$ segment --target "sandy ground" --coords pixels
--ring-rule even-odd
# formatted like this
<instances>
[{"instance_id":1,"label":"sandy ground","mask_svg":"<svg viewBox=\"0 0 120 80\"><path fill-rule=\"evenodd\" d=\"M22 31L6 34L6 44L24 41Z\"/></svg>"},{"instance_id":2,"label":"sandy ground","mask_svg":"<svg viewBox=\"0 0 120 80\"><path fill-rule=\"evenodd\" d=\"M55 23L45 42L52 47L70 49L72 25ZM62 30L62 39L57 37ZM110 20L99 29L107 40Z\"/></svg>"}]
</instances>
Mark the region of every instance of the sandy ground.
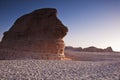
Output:
<instances>
[{"instance_id":1,"label":"sandy ground","mask_svg":"<svg viewBox=\"0 0 120 80\"><path fill-rule=\"evenodd\" d=\"M120 62L116 61L95 61L97 62L89 61L59 61L37 60L5 60L1 60L0 63L0 80L120 80Z\"/></svg>"},{"instance_id":2,"label":"sandy ground","mask_svg":"<svg viewBox=\"0 0 120 80\"><path fill-rule=\"evenodd\" d=\"M108 53L89 52L83 52L69 51L65 51L65 55L67 56L66 60L61 61L57 60L21 60L0 60L0 80L120 80L120 53L112 53L106 52ZM71 60L68 59L73 59Z\"/></svg>"},{"instance_id":3,"label":"sandy ground","mask_svg":"<svg viewBox=\"0 0 120 80\"><path fill-rule=\"evenodd\" d=\"M117 52L82 52L76 51L66 50L65 53L66 57L73 59L71 60L80 61L120 61L120 51L119 53Z\"/></svg>"}]
</instances>

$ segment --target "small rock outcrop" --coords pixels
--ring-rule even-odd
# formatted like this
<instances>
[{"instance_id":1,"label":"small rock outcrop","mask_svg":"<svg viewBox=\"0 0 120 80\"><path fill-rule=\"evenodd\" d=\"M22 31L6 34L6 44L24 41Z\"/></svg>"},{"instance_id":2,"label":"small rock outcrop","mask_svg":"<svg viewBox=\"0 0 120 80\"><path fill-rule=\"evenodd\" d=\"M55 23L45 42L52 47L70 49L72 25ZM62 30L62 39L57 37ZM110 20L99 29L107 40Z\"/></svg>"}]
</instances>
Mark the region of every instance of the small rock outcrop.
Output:
<instances>
[{"instance_id":1,"label":"small rock outcrop","mask_svg":"<svg viewBox=\"0 0 120 80\"><path fill-rule=\"evenodd\" d=\"M91 47L84 48L83 51L90 52L103 52L103 49L94 47L95 46L89 46Z\"/></svg>"},{"instance_id":2,"label":"small rock outcrop","mask_svg":"<svg viewBox=\"0 0 120 80\"><path fill-rule=\"evenodd\" d=\"M57 18L57 10L53 8L42 8L44 9L39 9L32 12L28 14L21 16L23 17L18 18L14 24L8 31L4 32L4 36L0 44L2 47L14 50L17 52L12 55L16 57L20 51L22 52L24 51L29 52L31 53L23 53L19 54L22 55L17 57L20 58L30 58L27 56L32 56L36 55L37 59L61 59L65 57L64 54L64 47L65 49L63 38L67 33L68 31L67 27L63 25L61 21ZM14 57L11 56L9 57L12 57L11 59ZM35 54L30 54L33 53Z\"/></svg>"},{"instance_id":3,"label":"small rock outcrop","mask_svg":"<svg viewBox=\"0 0 120 80\"><path fill-rule=\"evenodd\" d=\"M106 47L108 48L104 49L104 52L113 52L112 48L110 47Z\"/></svg>"}]
</instances>

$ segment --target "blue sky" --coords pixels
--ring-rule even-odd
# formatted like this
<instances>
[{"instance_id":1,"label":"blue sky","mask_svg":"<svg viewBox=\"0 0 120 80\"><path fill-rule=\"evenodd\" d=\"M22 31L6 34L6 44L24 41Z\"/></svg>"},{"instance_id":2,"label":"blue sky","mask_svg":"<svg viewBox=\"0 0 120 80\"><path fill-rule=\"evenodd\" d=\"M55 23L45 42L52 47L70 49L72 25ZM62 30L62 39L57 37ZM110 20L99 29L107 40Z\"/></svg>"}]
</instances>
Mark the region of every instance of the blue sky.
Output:
<instances>
[{"instance_id":1,"label":"blue sky","mask_svg":"<svg viewBox=\"0 0 120 80\"><path fill-rule=\"evenodd\" d=\"M65 25L69 28L69 31L67 35L64 39L67 46L73 46L78 47L78 46L82 47L95 46L101 48L105 48L109 46L111 46L114 50L119 51L120 51L120 0L0 0L0 40L2 37L3 32L8 30L14 23L17 18L27 13L29 13L36 9L44 8L49 7L56 8L58 11L58 16L59 18L63 23Z\"/></svg>"}]
</instances>

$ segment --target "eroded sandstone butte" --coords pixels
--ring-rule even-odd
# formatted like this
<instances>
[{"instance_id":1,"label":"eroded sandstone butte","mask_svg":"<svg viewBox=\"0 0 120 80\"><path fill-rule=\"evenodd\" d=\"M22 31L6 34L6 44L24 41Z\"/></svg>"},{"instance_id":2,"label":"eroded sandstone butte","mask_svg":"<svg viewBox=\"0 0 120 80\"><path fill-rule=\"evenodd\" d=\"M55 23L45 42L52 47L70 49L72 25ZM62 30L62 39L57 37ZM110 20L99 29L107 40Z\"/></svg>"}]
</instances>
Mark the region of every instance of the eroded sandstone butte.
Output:
<instances>
[{"instance_id":1,"label":"eroded sandstone butte","mask_svg":"<svg viewBox=\"0 0 120 80\"><path fill-rule=\"evenodd\" d=\"M65 57L64 54L64 49L65 47L63 39L65 35L66 35L68 31L67 27L63 25L61 21L57 18L57 10L53 8L42 8L44 9L39 9L32 12L28 14L22 16L16 20L14 24L8 31L4 32L4 35L2 40L0 44L1 47L4 48L11 50L13 50L9 53L4 55L1 55L5 57L5 59L9 58L10 59L18 58L19 59L30 58L34 58L34 55L36 59L63 59ZM7 56L9 57L6 57Z\"/></svg>"}]
</instances>

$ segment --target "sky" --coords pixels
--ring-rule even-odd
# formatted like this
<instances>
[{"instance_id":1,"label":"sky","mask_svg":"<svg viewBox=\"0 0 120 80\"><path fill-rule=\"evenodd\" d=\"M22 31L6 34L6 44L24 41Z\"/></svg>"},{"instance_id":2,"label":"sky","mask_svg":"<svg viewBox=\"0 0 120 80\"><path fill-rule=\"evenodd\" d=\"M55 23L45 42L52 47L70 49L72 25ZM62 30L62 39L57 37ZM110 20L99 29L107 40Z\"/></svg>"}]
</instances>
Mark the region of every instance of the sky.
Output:
<instances>
[{"instance_id":1,"label":"sky","mask_svg":"<svg viewBox=\"0 0 120 80\"><path fill-rule=\"evenodd\" d=\"M105 48L110 46L112 47L114 51L120 51L120 0L0 0L0 40L1 40L3 36L3 32L8 31L9 29L14 23L16 19L23 15L31 12L37 9L44 8L56 8L58 12L58 17L62 22L65 26L67 26L69 30L68 34L66 35L64 39L65 43L66 46L83 47L83 48L85 47L94 46L100 48Z\"/></svg>"}]
</instances>

